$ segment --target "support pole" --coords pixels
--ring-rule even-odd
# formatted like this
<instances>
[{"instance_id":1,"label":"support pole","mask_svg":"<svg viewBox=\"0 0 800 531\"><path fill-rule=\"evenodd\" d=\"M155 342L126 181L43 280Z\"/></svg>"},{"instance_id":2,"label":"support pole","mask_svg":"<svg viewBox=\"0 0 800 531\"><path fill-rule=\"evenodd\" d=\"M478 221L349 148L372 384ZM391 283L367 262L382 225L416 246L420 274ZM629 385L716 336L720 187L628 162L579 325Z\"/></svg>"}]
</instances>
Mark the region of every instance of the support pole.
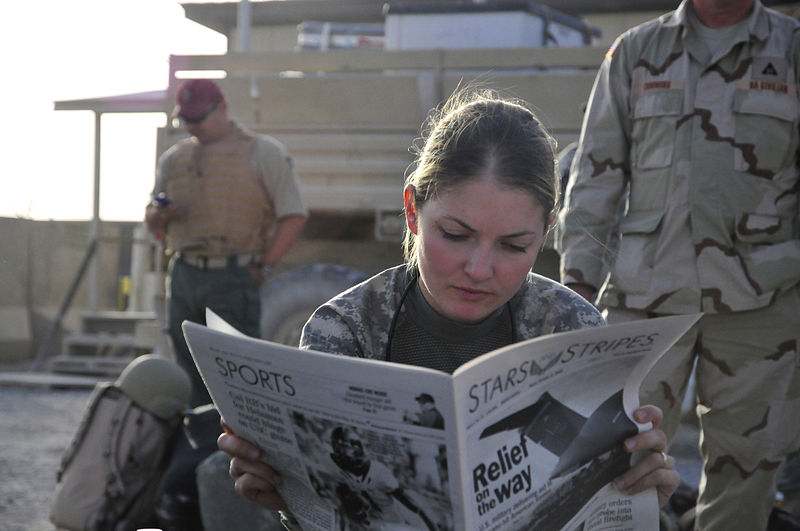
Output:
<instances>
[{"instance_id":1,"label":"support pole","mask_svg":"<svg viewBox=\"0 0 800 531\"><path fill-rule=\"evenodd\" d=\"M100 170L101 136L101 126L102 112L95 111L95 138L94 161L94 185L93 208L93 215L90 228L90 240L93 242L99 242L100 224L100 217L99 213L100 199ZM89 314L96 314L98 311L98 254L93 252L89 266L89 280L87 288L88 308Z\"/></svg>"}]
</instances>

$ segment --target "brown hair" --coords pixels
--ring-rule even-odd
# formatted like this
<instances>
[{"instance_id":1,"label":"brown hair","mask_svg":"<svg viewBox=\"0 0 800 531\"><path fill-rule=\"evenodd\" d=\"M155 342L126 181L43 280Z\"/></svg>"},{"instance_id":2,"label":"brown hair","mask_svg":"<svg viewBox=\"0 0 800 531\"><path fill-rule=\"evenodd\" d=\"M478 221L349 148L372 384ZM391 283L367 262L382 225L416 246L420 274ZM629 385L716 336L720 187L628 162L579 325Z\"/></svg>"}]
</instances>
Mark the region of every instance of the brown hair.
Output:
<instances>
[{"instance_id":1,"label":"brown hair","mask_svg":"<svg viewBox=\"0 0 800 531\"><path fill-rule=\"evenodd\" d=\"M499 184L531 194L544 209L546 227L557 203L559 190L556 173L555 141L544 128L524 101L502 98L491 90L467 90L454 93L442 107L433 111L426 122L421 146L411 146L416 153L415 169L406 177L406 184L415 186L415 203L420 210L427 200L435 199L449 190L469 181L489 175L493 176ZM403 245L404 254L408 264L414 268L417 264L417 251L414 235L406 229Z\"/></svg>"}]
</instances>

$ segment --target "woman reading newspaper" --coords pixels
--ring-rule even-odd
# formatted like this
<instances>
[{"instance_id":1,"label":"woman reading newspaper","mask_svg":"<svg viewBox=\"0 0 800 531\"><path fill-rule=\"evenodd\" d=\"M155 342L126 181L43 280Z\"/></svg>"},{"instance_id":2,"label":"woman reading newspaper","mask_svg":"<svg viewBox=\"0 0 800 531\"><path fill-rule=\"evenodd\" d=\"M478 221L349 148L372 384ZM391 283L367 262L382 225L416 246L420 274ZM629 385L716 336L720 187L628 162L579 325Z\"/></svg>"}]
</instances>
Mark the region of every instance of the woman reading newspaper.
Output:
<instances>
[{"instance_id":1,"label":"woman reading newspaper","mask_svg":"<svg viewBox=\"0 0 800 531\"><path fill-rule=\"evenodd\" d=\"M546 334L605 325L597 309L562 285L530 272L554 218L559 197L553 140L526 105L487 92L471 90L455 94L432 118L414 168L404 189L404 208L407 227L404 245L406 263L383 272L329 301L317 310L304 327L301 347L320 351L418 365L452 373L460 364L505 345ZM659 426L663 413L655 406L642 406L633 415L639 423L652 422L655 428L624 440L625 451L651 450L650 454L613 481L618 490L631 494L655 487L662 506L680 483L673 458L666 454L667 440ZM274 488L280 479L271 467L261 462L258 448L228 432L218 439L219 448L232 456L230 471L238 493L268 509L286 511L287 505ZM291 528L291 514L284 513L284 524Z\"/></svg>"}]
</instances>

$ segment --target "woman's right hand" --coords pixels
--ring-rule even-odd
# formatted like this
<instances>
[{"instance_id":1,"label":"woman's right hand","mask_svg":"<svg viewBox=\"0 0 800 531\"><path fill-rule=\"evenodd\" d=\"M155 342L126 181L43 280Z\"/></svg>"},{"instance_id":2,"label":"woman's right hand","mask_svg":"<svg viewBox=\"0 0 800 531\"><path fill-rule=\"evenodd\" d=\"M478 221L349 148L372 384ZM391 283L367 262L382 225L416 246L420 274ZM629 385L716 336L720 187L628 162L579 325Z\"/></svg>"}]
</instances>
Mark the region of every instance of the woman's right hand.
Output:
<instances>
[{"instance_id":1,"label":"woman's right hand","mask_svg":"<svg viewBox=\"0 0 800 531\"><path fill-rule=\"evenodd\" d=\"M229 472L230 476L235 480L235 490L245 498L267 509L278 511L284 511L288 510L286 503L278 493L275 487L280 482L280 478L274 469L261 461L261 452L259 448L227 430L218 437L218 448L231 457Z\"/></svg>"}]
</instances>

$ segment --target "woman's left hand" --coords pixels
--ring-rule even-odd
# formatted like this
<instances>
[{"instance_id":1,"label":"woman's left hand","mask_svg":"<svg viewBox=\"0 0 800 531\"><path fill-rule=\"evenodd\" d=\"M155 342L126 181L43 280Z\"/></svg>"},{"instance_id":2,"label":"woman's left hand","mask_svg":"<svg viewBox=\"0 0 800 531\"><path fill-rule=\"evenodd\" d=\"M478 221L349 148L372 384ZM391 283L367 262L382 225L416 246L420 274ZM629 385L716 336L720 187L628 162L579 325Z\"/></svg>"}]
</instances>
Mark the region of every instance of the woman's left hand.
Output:
<instances>
[{"instance_id":1,"label":"woman's left hand","mask_svg":"<svg viewBox=\"0 0 800 531\"><path fill-rule=\"evenodd\" d=\"M630 495L638 493L655 486L658 494L659 508L664 505L680 484L680 477L675 467L675 459L666 453L667 445L667 438L663 431L658 429L663 417L662 411L656 406L647 405L641 407L634 412L634 419L640 423L652 422L653 429L636 435L625 440L624 445L627 452L645 451L649 450L651 453L639 461L636 465L614 480L615 487L620 491Z\"/></svg>"}]
</instances>

